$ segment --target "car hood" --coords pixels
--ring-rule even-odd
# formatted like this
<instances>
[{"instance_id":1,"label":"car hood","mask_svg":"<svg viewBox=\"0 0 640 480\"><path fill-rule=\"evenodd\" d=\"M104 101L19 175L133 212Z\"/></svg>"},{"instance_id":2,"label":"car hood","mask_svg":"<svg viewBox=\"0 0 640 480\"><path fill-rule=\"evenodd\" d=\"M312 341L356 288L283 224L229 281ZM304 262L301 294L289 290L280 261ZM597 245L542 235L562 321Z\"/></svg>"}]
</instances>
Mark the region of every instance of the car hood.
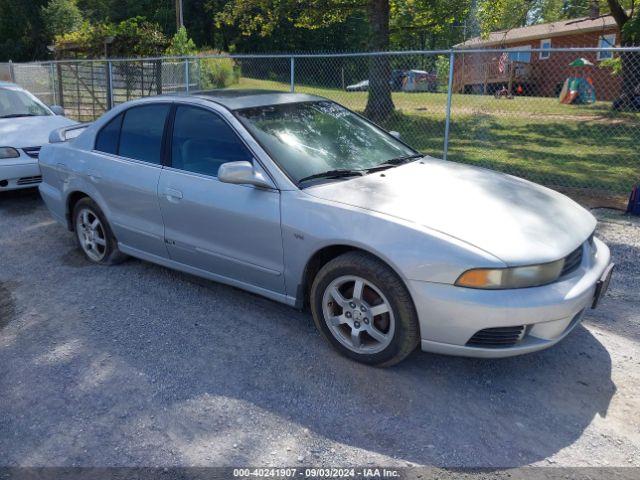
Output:
<instances>
[{"instance_id":1,"label":"car hood","mask_svg":"<svg viewBox=\"0 0 640 480\"><path fill-rule=\"evenodd\" d=\"M77 123L71 120L61 116L37 116L35 117L23 117L0 119L0 146L8 146L18 148L41 146L48 143L49 135L52 130Z\"/></svg>"},{"instance_id":2,"label":"car hood","mask_svg":"<svg viewBox=\"0 0 640 480\"><path fill-rule=\"evenodd\" d=\"M591 235L596 225L596 220L588 211L562 194L519 178L476 167L426 157L420 161L361 177L313 186L304 190L307 194L327 200L374 211L418 224L456 238L496 256L508 265L524 265L554 261L568 255Z\"/></svg>"}]
</instances>

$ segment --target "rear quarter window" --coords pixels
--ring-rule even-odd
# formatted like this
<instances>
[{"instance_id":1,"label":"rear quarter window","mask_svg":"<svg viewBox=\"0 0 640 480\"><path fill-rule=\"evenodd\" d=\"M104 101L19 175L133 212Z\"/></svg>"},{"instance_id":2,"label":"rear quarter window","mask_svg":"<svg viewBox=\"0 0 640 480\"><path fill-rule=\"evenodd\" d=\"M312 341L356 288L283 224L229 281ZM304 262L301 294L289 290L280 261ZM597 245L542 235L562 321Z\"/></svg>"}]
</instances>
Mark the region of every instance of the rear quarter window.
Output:
<instances>
[{"instance_id":1,"label":"rear quarter window","mask_svg":"<svg viewBox=\"0 0 640 480\"><path fill-rule=\"evenodd\" d=\"M124 114L119 114L104 126L99 132L96 138L95 146L95 150L107 153L114 154L118 154L118 144L123 115Z\"/></svg>"}]
</instances>

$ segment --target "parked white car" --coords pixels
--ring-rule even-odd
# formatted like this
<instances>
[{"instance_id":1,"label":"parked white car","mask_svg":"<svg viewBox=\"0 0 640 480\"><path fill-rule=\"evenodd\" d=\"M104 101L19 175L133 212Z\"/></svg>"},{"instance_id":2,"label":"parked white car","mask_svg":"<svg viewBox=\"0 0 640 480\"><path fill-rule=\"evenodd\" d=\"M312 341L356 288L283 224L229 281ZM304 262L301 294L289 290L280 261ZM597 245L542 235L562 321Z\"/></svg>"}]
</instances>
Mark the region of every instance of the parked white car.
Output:
<instances>
[{"instance_id":1,"label":"parked white car","mask_svg":"<svg viewBox=\"0 0 640 480\"><path fill-rule=\"evenodd\" d=\"M40 183L41 177L38 161L38 157L41 146L48 142L50 132L56 129L77 123L62 116L63 112L61 107L48 107L29 92L12 83L0 82L0 191L33 187Z\"/></svg>"}]
</instances>

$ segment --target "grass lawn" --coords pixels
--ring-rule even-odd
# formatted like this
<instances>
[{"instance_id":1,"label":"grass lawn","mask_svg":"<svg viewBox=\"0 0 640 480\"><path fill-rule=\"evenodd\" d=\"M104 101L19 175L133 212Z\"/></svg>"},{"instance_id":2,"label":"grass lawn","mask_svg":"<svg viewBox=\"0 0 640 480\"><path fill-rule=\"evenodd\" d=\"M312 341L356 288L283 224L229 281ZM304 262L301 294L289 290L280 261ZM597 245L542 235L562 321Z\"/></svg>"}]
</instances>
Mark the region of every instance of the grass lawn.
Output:
<instances>
[{"instance_id":1,"label":"grass lawn","mask_svg":"<svg viewBox=\"0 0 640 480\"><path fill-rule=\"evenodd\" d=\"M640 182L640 159L638 153L638 145L640 138L640 114L612 112L609 102L597 102L591 105L562 105L554 98L517 97L513 100L496 99L492 96L456 95L452 99L452 110L449 152L449 159L483 166L511 173L549 186L572 188L596 196L626 196L634 182ZM436 156L442 156L444 138L446 95L441 93L413 93L393 92L396 113L382 125L387 129L399 131L405 141L421 151ZM367 92L353 92L300 85L296 85L296 92L311 93L330 98L358 112L362 112L366 106ZM290 85L280 82L243 78L232 88L261 88L288 91Z\"/></svg>"}]
</instances>

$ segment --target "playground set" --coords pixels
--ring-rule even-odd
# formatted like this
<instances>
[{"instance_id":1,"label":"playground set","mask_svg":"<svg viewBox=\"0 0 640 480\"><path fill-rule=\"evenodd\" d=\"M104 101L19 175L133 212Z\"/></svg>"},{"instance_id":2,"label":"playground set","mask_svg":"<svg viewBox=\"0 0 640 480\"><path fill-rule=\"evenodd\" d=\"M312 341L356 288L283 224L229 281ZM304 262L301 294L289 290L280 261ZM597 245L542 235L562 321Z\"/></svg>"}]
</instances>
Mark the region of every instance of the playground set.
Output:
<instances>
[{"instance_id":1,"label":"playground set","mask_svg":"<svg viewBox=\"0 0 640 480\"><path fill-rule=\"evenodd\" d=\"M589 77L585 78L581 77L570 77L565 80L559 96L559 102L563 104L588 104L596 102L596 94L592 79Z\"/></svg>"},{"instance_id":2,"label":"playground set","mask_svg":"<svg viewBox=\"0 0 640 480\"><path fill-rule=\"evenodd\" d=\"M589 104L596 102L596 94L593 79L590 77L586 77L576 75L566 79L561 90L559 97L560 104ZM569 63L569 66L577 68L593 66L593 63L584 58L579 58Z\"/></svg>"}]
</instances>

